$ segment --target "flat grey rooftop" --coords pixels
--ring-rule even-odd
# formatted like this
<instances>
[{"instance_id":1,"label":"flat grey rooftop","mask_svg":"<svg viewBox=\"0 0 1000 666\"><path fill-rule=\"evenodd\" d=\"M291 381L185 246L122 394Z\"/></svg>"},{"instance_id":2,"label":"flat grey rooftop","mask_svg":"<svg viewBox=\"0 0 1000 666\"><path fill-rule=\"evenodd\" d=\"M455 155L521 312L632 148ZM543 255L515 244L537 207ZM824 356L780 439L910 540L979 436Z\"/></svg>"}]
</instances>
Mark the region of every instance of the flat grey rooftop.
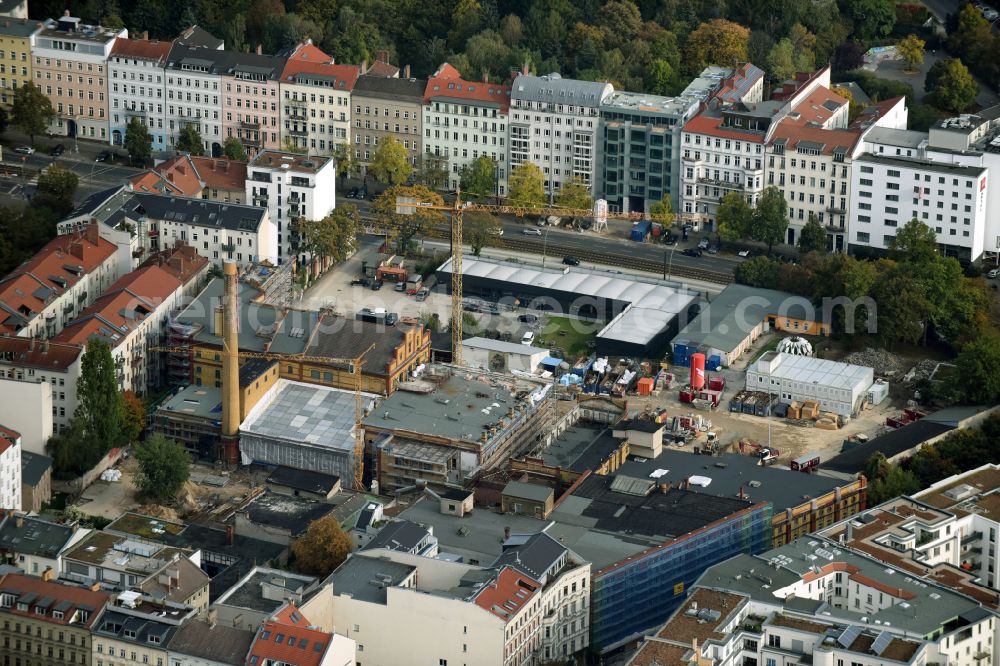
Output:
<instances>
[{"instance_id":1,"label":"flat grey rooftop","mask_svg":"<svg viewBox=\"0 0 1000 666\"><path fill-rule=\"evenodd\" d=\"M463 346L473 349L481 349L485 350L523 355L531 355L539 353L549 354L547 349L522 344L515 342L509 342L482 337L473 337L462 340Z\"/></svg>"},{"instance_id":2,"label":"flat grey rooftop","mask_svg":"<svg viewBox=\"0 0 1000 666\"><path fill-rule=\"evenodd\" d=\"M601 427L579 422L573 426L565 429L550 445L540 452L539 456L546 465L562 468L577 472L594 469L621 445L622 440L613 436L610 430Z\"/></svg>"},{"instance_id":3,"label":"flat grey rooftop","mask_svg":"<svg viewBox=\"0 0 1000 666\"><path fill-rule=\"evenodd\" d=\"M988 167L978 166L966 166L922 159L917 159L902 157L879 155L866 153L854 159L855 161L876 164L889 167L897 167L907 169L918 169L931 171L952 176L958 176L972 179L978 177L986 171Z\"/></svg>"},{"instance_id":4,"label":"flat grey rooftop","mask_svg":"<svg viewBox=\"0 0 1000 666\"><path fill-rule=\"evenodd\" d=\"M885 144L904 148L915 149L928 140L928 132L923 132L883 127L873 127L869 131L866 137L866 142L878 144Z\"/></svg>"},{"instance_id":5,"label":"flat grey rooftop","mask_svg":"<svg viewBox=\"0 0 1000 666\"><path fill-rule=\"evenodd\" d=\"M268 583L276 587L284 587L288 594L307 591L319 581L315 577L296 574L282 570L263 568L256 569L238 585L233 587L214 603L229 606L243 608L270 614L286 602L264 598L262 591L262 585Z\"/></svg>"},{"instance_id":6,"label":"flat grey rooftop","mask_svg":"<svg viewBox=\"0 0 1000 666\"><path fill-rule=\"evenodd\" d=\"M552 489L545 486L517 481L510 481L503 489L503 495L538 502L545 502L548 498L554 494Z\"/></svg>"},{"instance_id":7,"label":"flat grey rooftop","mask_svg":"<svg viewBox=\"0 0 1000 666\"><path fill-rule=\"evenodd\" d=\"M16 516L8 515L0 525L0 549L10 552L21 554L28 554L50 558L54 558L70 539L73 534L73 528L28 516L23 517L20 528L17 524L18 520Z\"/></svg>"},{"instance_id":8,"label":"flat grey rooftop","mask_svg":"<svg viewBox=\"0 0 1000 666\"><path fill-rule=\"evenodd\" d=\"M222 401L221 388L206 386L190 385L180 390L161 405L161 410L198 418L217 420L222 420Z\"/></svg>"},{"instance_id":9,"label":"flat grey rooftop","mask_svg":"<svg viewBox=\"0 0 1000 666\"><path fill-rule=\"evenodd\" d=\"M708 477L712 480L709 486L698 489L699 494L738 498L741 487L751 502L771 502L775 513L808 502L807 498L819 498L843 484L844 480L813 474L807 474L769 466L758 466L756 457L736 454L714 457L701 456L685 451L665 448L657 458L641 463L629 458L618 472L635 477L653 479L650 475L660 470L667 470L656 478L657 484L670 483L676 486L693 475ZM759 485L751 486L752 481Z\"/></svg>"},{"instance_id":10,"label":"flat grey rooftop","mask_svg":"<svg viewBox=\"0 0 1000 666\"><path fill-rule=\"evenodd\" d=\"M494 387L482 381L466 378L460 375L453 375L431 393L422 394L399 390L380 402L363 421L364 426L387 430L396 430L438 436L453 440L478 441L483 430L507 417L509 410L517 406L516 396L502 386Z\"/></svg>"},{"instance_id":11,"label":"flat grey rooftop","mask_svg":"<svg viewBox=\"0 0 1000 666\"><path fill-rule=\"evenodd\" d=\"M724 589L772 604L781 604L779 595L783 589L799 581L813 570L835 562L858 568L858 574L890 590L896 590L906 596L905 603L896 603L866 615L870 625L882 624L922 636L930 634L961 615L985 612L977 602L942 586L910 577L906 572L848 550L838 548L831 542L806 536L786 545L755 556L742 554L708 569L699 580L699 585ZM861 625L863 614L825 604L822 618L835 622L839 617ZM749 573L752 568L757 573L764 572L762 576ZM780 561L780 566L776 569L773 564Z\"/></svg>"},{"instance_id":12,"label":"flat grey rooftop","mask_svg":"<svg viewBox=\"0 0 1000 666\"><path fill-rule=\"evenodd\" d=\"M384 558L356 555L352 555L324 581L324 585L331 584L333 595L349 595L353 598L372 603L385 604L387 596L386 587L380 586L378 582L380 576L387 577L388 586L395 586L408 577L416 570L415 566L394 562Z\"/></svg>"},{"instance_id":13,"label":"flat grey rooftop","mask_svg":"<svg viewBox=\"0 0 1000 666\"><path fill-rule=\"evenodd\" d=\"M241 431L258 436L343 450L352 452L355 444L353 434L355 422L355 397L353 392L346 391L282 379L271 389L272 395L264 398L264 404L255 407L241 426Z\"/></svg>"}]
</instances>

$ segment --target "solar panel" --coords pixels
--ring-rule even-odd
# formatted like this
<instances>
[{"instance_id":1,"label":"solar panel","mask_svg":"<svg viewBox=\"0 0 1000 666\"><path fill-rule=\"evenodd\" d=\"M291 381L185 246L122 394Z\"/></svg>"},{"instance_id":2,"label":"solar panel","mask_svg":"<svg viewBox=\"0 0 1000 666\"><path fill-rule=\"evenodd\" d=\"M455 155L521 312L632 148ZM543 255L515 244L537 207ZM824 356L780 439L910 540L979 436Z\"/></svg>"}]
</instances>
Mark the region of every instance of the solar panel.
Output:
<instances>
[{"instance_id":1,"label":"solar panel","mask_svg":"<svg viewBox=\"0 0 1000 666\"><path fill-rule=\"evenodd\" d=\"M861 627L855 626L850 626L844 631L838 639L838 643L845 648L849 648L861 633L862 631Z\"/></svg>"},{"instance_id":2,"label":"solar panel","mask_svg":"<svg viewBox=\"0 0 1000 666\"><path fill-rule=\"evenodd\" d=\"M877 636L872 646L872 650L878 655L881 656L884 651L888 648L894 637L890 631L883 630Z\"/></svg>"}]
</instances>

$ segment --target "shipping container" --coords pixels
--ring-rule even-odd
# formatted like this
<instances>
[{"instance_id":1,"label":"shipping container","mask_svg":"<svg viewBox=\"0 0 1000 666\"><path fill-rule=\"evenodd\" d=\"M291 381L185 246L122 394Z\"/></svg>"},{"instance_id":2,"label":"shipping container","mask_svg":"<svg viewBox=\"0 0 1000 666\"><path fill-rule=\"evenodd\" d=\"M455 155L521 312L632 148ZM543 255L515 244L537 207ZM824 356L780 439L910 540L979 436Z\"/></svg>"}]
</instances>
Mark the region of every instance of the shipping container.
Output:
<instances>
[{"instance_id":1,"label":"shipping container","mask_svg":"<svg viewBox=\"0 0 1000 666\"><path fill-rule=\"evenodd\" d=\"M820 463L820 455L812 453L808 453L800 456L791 461L790 465L790 469L794 471L809 472L818 467Z\"/></svg>"},{"instance_id":2,"label":"shipping container","mask_svg":"<svg viewBox=\"0 0 1000 666\"><path fill-rule=\"evenodd\" d=\"M722 360L720 355L713 355L708 357L706 364L708 368L713 370L717 370L722 367Z\"/></svg>"},{"instance_id":3,"label":"shipping container","mask_svg":"<svg viewBox=\"0 0 1000 666\"><path fill-rule=\"evenodd\" d=\"M641 220L633 225L630 234L630 240L638 242L645 242L650 234L651 230L651 222L648 220Z\"/></svg>"}]
</instances>

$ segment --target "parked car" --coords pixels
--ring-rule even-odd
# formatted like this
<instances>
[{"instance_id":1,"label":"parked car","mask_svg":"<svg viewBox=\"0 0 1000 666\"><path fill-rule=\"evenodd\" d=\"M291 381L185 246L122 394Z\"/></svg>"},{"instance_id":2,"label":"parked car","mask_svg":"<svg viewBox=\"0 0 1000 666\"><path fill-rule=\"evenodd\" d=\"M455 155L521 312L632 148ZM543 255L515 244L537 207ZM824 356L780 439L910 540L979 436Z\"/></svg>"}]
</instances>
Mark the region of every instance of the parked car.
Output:
<instances>
[{"instance_id":1,"label":"parked car","mask_svg":"<svg viewBox=\"0 0 1000 666\"><path fill-rule=\"evenodd\" d=\"M536 227L530 227L522 229L522 234L525 235L537 236L541 236L542 234L541 230Z\"/></svg>"},{"instance_id":2,"label":"parked car","mask_svg":"<svg viewBox=\"0 0 1000 666\"><path fill-rule=\"evenodd\" d=\"M693 257L700 257L702 254L701 250L694 248L687 248L682 251L682 255Z\"/></svg>"},{"instance_id":3,"label":"parked car","mask_svg":"<svg viewBox=\"0 0 1000 666\"><path fill-rule=\"evenodd\" d=\"M422 288L416 293L415 298L418 302L422 302L426 299L428 295L430 290L425 287Z\"/></svg>"},{"instance_id":4,"label":"parked car","mask_svg":"<svg viewBox=\"0 0 1000 666\"><path fill-rule=\"evenodd\" d=\"M573 266L577 266L580 264L580 260L573 256L565 256L561 262L565 265Z\"/></svg>"},{"instance_id":5,"label":"parked car","mask_svg":"<svg viewBox=\"0 0 1000 666\"><path fill-rule=\"evenodd\" d=\"M707 248L707 252L714 255L718 253L721 247L717 244L710 244Z\"/></svg>"},{"instance_id":6,"label":"parked car","mask_svg":"<svg viewBox=\"0 0 1000 666\"><path fill-rule=\"evenodd\" d=\"M51 149L49 154L53 157L58 157L60 156L65 152L65 145L60 143L55 146Z\"/></svg>"},{"instance_id":7,"label":"parked car","mask_svg":"<svg viewBox=\"0 0 1000 666\"><path fill-rule=\"evenodd\" d=\"M355 278L350 283L351 286L368 286L368 280L364 278Z\"/></svg>"},{"instance_id":8,"label":"parked car","mask_svg":"<svg viewBox=\"0 0 1000 666\"><path fill-rule=\"evenodd\" d=\"M518 316L518 321L523 323L534 324L538 322L538 316L531 314L522 314Z\"/></svg>"},{"instance_id":9,"label":"parked car","mask_svg":"<svg viewBox=\"0 0 1000 666\"><path fill-rule=\"evenodd\" d=\"M32 146L23 145L19 146L15 149L15 152L20 154L29 155L34 154L35 150Z\"/></svg>"},{"instance_id":10,"label":"parked car","mask_svg":"<svg viewBox=\"0 0 1000 666\"><path fill-rule=\"evenodd\" d=\"M398 292L402 292L405 291L406 287L406 283L404 282L396 282L394 286L394 290Z\"/></svg>"},{"instance_id":11,"label":"parked car","mask_svg":"<svg viewBox=\"0 0 1000 666\"><path fill-rule=\"evenodd\" d=\"M998 275L999 273L1000 275L1000 269L991 269L991 270L987 272L986 277L990 279L996 279Z\"/></svg>"},{"instance_id":12,"label":"parked car","mask_svg":"<svg viewBox=\"0 0 1000 666\"><path fill-rule=\"evenodd\" d=\"M463 305L463 310L469 312L480 312L480 307L477 303L471 302L465 302Z\"/></svg>"},{"instance_id":13,"label":"parked car","mask_svg":"<svg viewBox=\"0 0 1000 666\"><path fill-rule=\"evenodd\" d=\"M113 154L108 150L103 150L96 156L95 161L98 162L105 162L112 158Z\"/></svg>"},{"instance_id":14,"label":"parked car","mask_svg":"<svg viewBox=\"0 0 1000 666\"><path fill-rule=\"evenodd\" d=\"M530 345L533 343L535 336L535 331L528 331L523 334L521 340L521 344L526 345Z\"/></svg>"},{"instance_id":15,"label":"parked car","mask_svg":"<svg viewBox=\"0 0 1000 666\"><path fill-rule=\"evenodd\" d=\"M381 280L377 280L373 282L372 281L371 288L373 291L377 291L381 289L383 285L383 283Z\"/></svg>"},{"instance_id":16,"label":"parked car","mask_svg":"<svg viewBox=\"0 0 1000 666\"><path fill-rule=\"evenodd\" d=\"M738 256L743 257L748 257L750 254L750 250L745 248L744 249L740 249L738 252Z\"/></svg>"},{"instance_id":17,"label":"parked car","mask_svg":"<svg viewBox=\"0 0 1000 666\"><path fill-rule=\"evenodd\" d=\"M697 247L701 250L707 250L709 246L709 242L707 238L703 238L699 240Z\"/></svg>"},{"instance_id":18,"label":"parked car","mask_svg":"<svg viewBox=\"0 0 1000 666\"><path fill-rule=\"evenodd\" d=\"M347 192L347 197L352 199L357 198L359 191L359 189L355 187L355 188L350 189L348 193Z\"/></svg>"}]
</instances>

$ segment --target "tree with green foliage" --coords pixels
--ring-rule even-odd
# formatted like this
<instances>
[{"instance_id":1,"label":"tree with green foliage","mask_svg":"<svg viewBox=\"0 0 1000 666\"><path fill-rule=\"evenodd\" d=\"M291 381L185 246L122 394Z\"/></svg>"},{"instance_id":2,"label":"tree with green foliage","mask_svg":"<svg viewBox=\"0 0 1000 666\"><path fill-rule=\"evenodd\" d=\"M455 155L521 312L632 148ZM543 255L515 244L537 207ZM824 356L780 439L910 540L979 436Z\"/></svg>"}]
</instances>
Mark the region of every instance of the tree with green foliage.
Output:
<instances>
[{"instance_id":1,"label":"tree with green foliage","mask_svg":"<svg viewBox=\"0 0 1000 666\"><path fill-rule=\"evenodd\" d=\"M97 461L91 459L91 451L80 423L75 419L71 419L67 426L58 433L51 435L45 446L46 452L53 460L53 476L58 479L63 480L75 479L91 468Z\"/></svg>"},{"instance_id":2,"label":"tree with green foliage","mask_svg":"<svg viewBox=\"0 0 1000 666\"><path fill-rule=\"evenodd\" d=\"M152 138L145 123L137 117L133 116L127 124L123 144L129 156L130 164L145 167L152 158Z\"/></svg>"},{"instance_id":3,"label":"tree with green foliage","mask_svg":"<svg viewBox=\"0 0 1000 666\"><path fill-rule=\"evenodd\" d=\"M827 232L814 213L810 212L806 223L800 232L798 243L800 249L803 254L811 252L816 252L825 253L827 250Z\"/></svg>"},{"instance_id":4,"label":"tree with green foliage","mask_svg":"<svg viewBox=\"0 0 1000 666\"><path fill-rule=\"evenodd\" d=\"M913 34L911 34L898 42L896 47L899 54L907 64L909 71L916 72L918 66L924 62L924 50L926 42Z\"/></svg>"},{"instance_id":5,"label":"tree with green foliage","mask_svg":"<svg viewBox=\"0 0 1000 666\"><path fill-rule=\"evenodd\" d=\"M873 505L904 495L911 495L923 487L915 474L897 465L891 467L885 478L869 482L867 491L868 503Z\"/></svg>"},{"instance_id":6,"label":"tree with green foliage","mask_svg":"<svg viewBox=\"0 0 1000 666\"><path fill-rule=\"evenodd\" d=\"M334 263L342 262L356 250L356 235L360 218L357 208L350 204L341 204L321 219L313 220L303 217L297 218L293 224L296 251L330 259Z\"/></svg>"},{"instance_id":7,"label":"tree with green foliage","mask_svg":"<svg viewBox=\"0 0 1000 666\"><path fill-rule=\"evenodd\" d=\"M390 232L386 241L395 243L397 252L404 255L409 250L414 237L425 232L433 226L446 223L446 218L441 211L419 206L404 212L397 212L397 198L402 197L412 198L419 202L443 207L444 202L441 196L425 187L426 186L397 186L386 189L373 203L371 211L386 221Z\"/></svg>"},{"instance_id":8,"label":"tree with green foliage","mask_svg":"<svg viewBox=\"0 0 1000 666\"><path fill-rule=\"evenodd\" d=\"M355 160L350 145L343 143L338 143L334 149L332 155L338 175L345 180L355 168Z\"/></svg>"},{"instance_id":9,"label":"tree with green foliage","mask_svg":"<svg viewBox=\"0 0 1000 666\"><path fill-rule=\"evenodd\" d=\"M344 531L338 521L331 514L310 523L307 532L293 541L292 548L294 556L293 566L301 573L322 578L327 576L345 561L353 548L352 540Z\"/></svg>"},{"instance_id":10,"label":"tree with green foliage","mask_svg":"<svg viewBox=\"0 0 1000 666\"><path fill-rule=\"evenodd\" d=\"M891 33L896 21L896 10L893 0L843 0L840 4L845 14L854 24L854 35L863 40L885 37Z\"/></svg>"},{"instance_id":11,"label":"tree with green foliage","mask_svg":"<svg viewBox=\"0 0 1000 666\"><path fill-rule=\"evenodd\" d=\"M751 238L756 241L766 243L770 254L774 245L784 241L788 225L787 204L784 196L780 190L773 186L769 186L763 191L758 200L751 219Z\"/></svg>"},{"instance_id":12,"label":"tree with green foliage","mask_svg":"<svg viewBox=\"0 0 1000 666\"><path fill-rule=\"evenodd\" d=\"M936 235L933 229L915 217L898 230L889 247L889 256L897 261L912 264L916 264L935 261L939 256Z\"/></svg>"},{"instance_id":13,"label":"tree with green foliage","mask_svg":"<svg viewBox=\"0 0 1000 666\"><path fill-rule=\"evenodd\" d=\"M920 284L906 269L891 261L879 263L883 267L873 289L872 295L877 306L877 334L884 344L891 349L895 342L918 344L923 338L929 318L933 311L933 304L929 302Z\"/></svg>"},{"instance_id":14,"label":"tree with green foliage","mask_svg":"<svg viewBox=\"0 0 1000 666\"><path fill-rule=\"evenodd\" d=\"M734 276L737 283L758 288L778 288L781 264L772 258L764 256L756 256L738 264L734 270Z\"/></svg>"},{"instance_id":15,"label":"tree with green foliage","mask_svg":"<svg viewBox=\"0 0 1000 666\"><path fill-rule=\"evenodd\" d=\"M77 383L77 393L78 405L73 417L79 421L87 440L100 442L101 456L111 448L123 444L123 403L116 376L116 365L108 343L98 338L92 338L87 344L86 350L81 360L81 373Z\"/></svg>"},{"instance_id":16,"label":"tree with green foliage","mask_svg":"<svg viewBox=\"0 0 1000 666\"><path fill-rule=\"evenodd\" d=\"M993 334L980 336L966 344L956 358L957 372L951 373L965 402L972 404L992 405L1000 403L1000 336Z\"/></svg>"},{"instance_id":17,"label":"tree with green foliage","mask_svg":"<svg viewBox=\"0 0 1000 666\"><path fill-rule=\"evenodd\" d=\"M197 125L193 123L185 123L180 129L174 147L177 152L186 153L195 156L200 156L204 155L203 140Z\"/></svg>"},{"instance_id":18,"label":"tree with green foliage","mask_svg":"<svg viewBox=\"0 0 1000 666\"><path fill-rule=\"evenodd\" d=\"M958 58L946 58L936 62L931 67L926 77L925 87L934 105L942 109L956 113L961 113L970 107L975 101L979 89L974 79L966 66Z\"/></svg>"},{"instance_id":19,"label":"tree with green foliage","mask_svg":"<svg viewBox=\"0 0 1000 666\"><path fill-rule=\"evenodd\" d=\"M77 174L57 164L52 164L39 174L36 187L36 192L32 201L33 207L49 208L59 219L71 212L74 206L74 197L79 185L79 178Z\"/></svg>"},{"instance_id":20,"label":"tree with green foliage","mask_svg":"<svg viewBox=\"0 0 1000 666\"><path fill-rule=\"evenodd\" d=\"M497 186L497 167L495 161L485 154L475 158L472 162L461 169L461 189L463 196L479 198L494 196Z\"/></svg>"},{"instance_id":21,"label":"tree with green foliage","mask_svg":"<svg viewBox=\"0 0 1000 666\"><path fill-rule=\"evenodd\" d=\"M369 168L369 173L375 178L391 187L404 183L412 173L412 167L410 163L407 149L398 141L391 136L383 139L375 153Z\"/></svg>"},{"instance_id":22,"label":"tree with green foliage","mask_svg":"<svg viewBox=\"0 0 1000 666\"><path fill-rule=\"evenodd\" d=\"M448 166L448 162L447 158L424 153L418 159L418 166L416 174L416 178L418 182L432 190L442 190L447 188L449 180Z\"/></svg>"},{"instance_id":23,"label":"tree with green foliage","mask_svg":"<svg viewBox=\"0 0 1000 666\"><path fill-rule=\"evenodd\" d=\"M528 208L534 208L541 207L545 202L544 179L541 169L531 162L525 161L511 169L508 181L508 201L510 205Z\"/></svg>"},{"instance_id":24,"label":"tree with green foliage","mask_svg":"<svg viewBox=\"0 0 1000 666\"><path fill-rule=\"evenodd\" d=\"M581 210L591 210L593 207L593 201L588 186L579 179L573 179L563 183L555 199L556 205L563 208Z\"/></svg>"},{"instance_id":25,"label":"tree with green foliage","mask_svg":"<svg viewBox=\"0 0 1000 666\"><path fill-rule=\"evenodd\" d=\"M247 161L247 153L245 147L238 137L231 136L226 138L222 148L223 156L229 160L243 161Z\"/></svg>"},{"instance_id":26,"label":"tree with green foliage","mask_svg":"<svg viewBox=\"0 0 1000 666\"><path fill-rule=\"evenodd\" d=\"M676 216L673 210L672 200L670 194L664 194L660 201L653 202L650 206L649 216L652 221L661 225L664 230L669 229L675 221Z\"/></svg>"},{"instance_id":27,"label":"tree with green foliage","mask_svg":"<svg viewBox=\"0 0 1000 666\"><path fill-rule=\"evenodd\" d=\"M183 487L189 477L191 458L183 445L176 441L165 437L162 433L156 432L134 447L134 456L138 468L133 480L137 488L146 498L159 502L172 500Z\"/></svg>"},{"instance_id":28,"label":"tree with green foliage","mask_svg":"<svg viewBox=\"0 0 1000 666\"><path fill-rule=\"evenodd\" d=\"M30 142L33 147L35 136L47 134L49 125L56 116L50 99L34 84L29 82L16 89L13 95L13 102L11 110L11 121L19 129L30 137Z\"/></svg>"},{"instance_id":29,"label":"tree with green foliage","mask_svg":"<svg viewBox=\"0 0 1000 666\"><path fill-rule=\"evenodd\" d=\"M751 238L753 210L744 197L739 192L729 192L723 198L717 210L716 219L718 232L722 239L730 242L734 242Z\"/></svg>"},{"instance_id":30,"label":"tree with green foliage","mask_svg":"<svg viewBox=\"0 0 1000 666\"><path fill-rule=\"evenodd\" d=\"M488 213L478 212L470 212L463 215L463 241L470 245L473 255L480 256L482 248L488 245L491 240L499 236L502 226L498 218Z\"/></svg>"}]
</instances>

